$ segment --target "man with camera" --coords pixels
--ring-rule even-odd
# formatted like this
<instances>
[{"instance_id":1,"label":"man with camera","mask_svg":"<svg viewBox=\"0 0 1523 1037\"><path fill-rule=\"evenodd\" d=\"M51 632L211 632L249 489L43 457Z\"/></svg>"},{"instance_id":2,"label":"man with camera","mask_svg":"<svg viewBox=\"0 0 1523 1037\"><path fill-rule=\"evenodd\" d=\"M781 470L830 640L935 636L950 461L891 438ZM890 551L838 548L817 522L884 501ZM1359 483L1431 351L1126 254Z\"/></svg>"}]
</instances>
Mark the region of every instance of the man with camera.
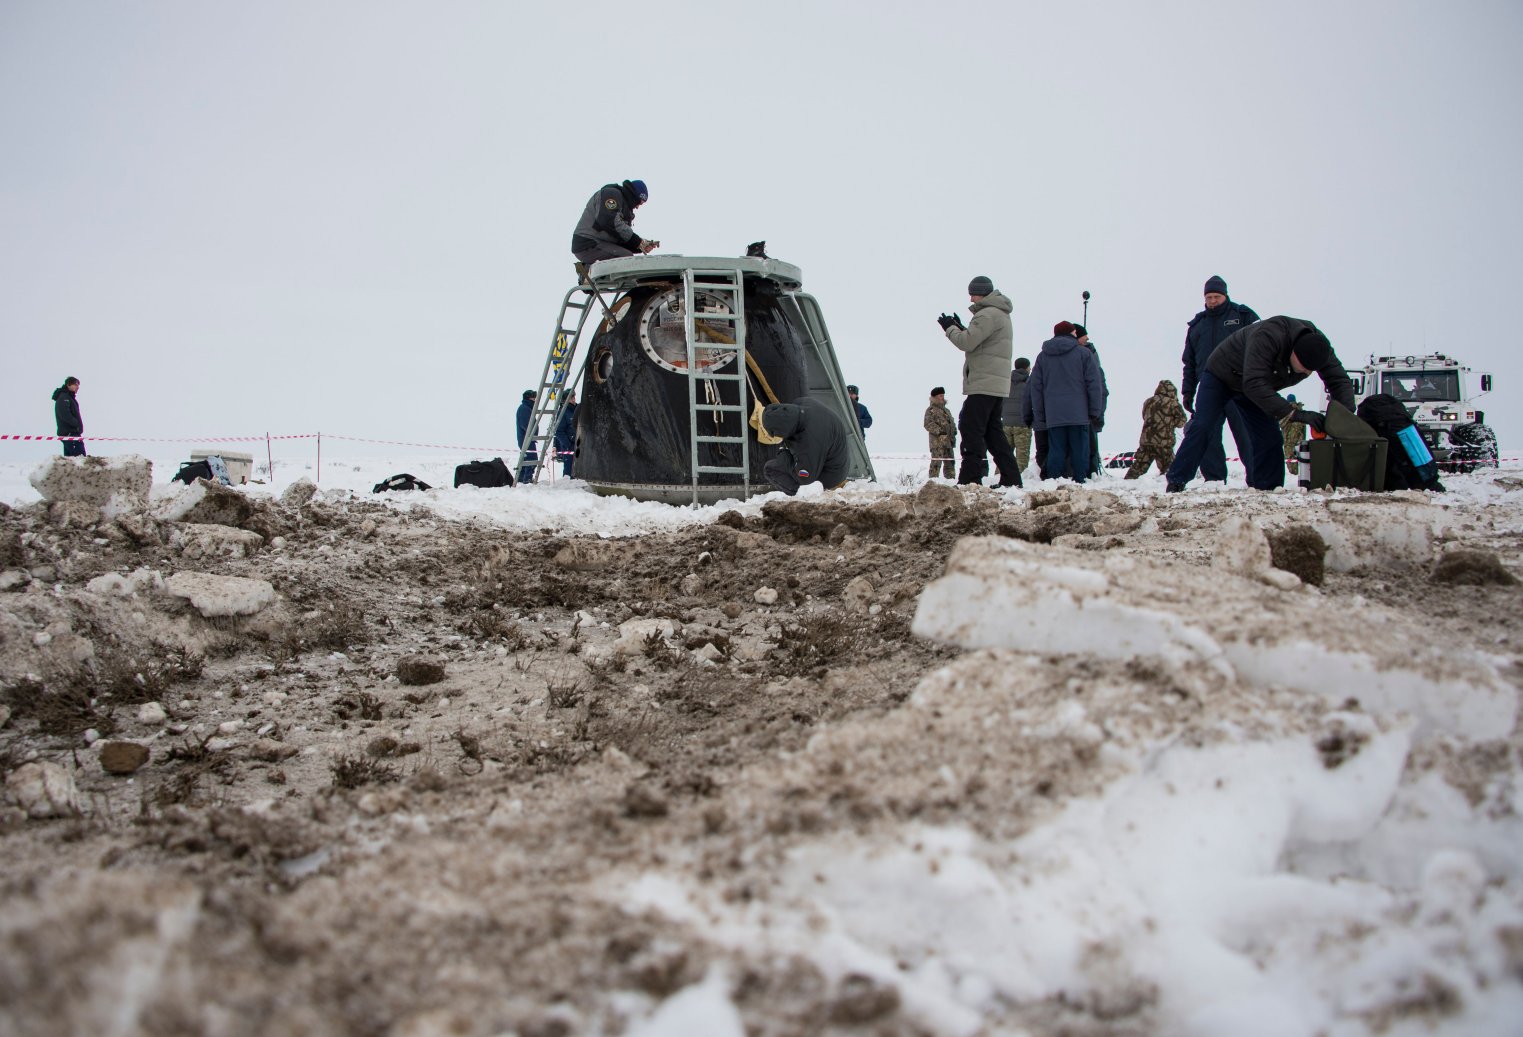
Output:
<instances>
[{"instance_id":1,"label":"man with camera","mask_svg":"<svg viewBox=\"0 0 1523 1037\"><path fill-rule=\"evenodd\" d=\"M966 327L958 315L943 314L937 319L948 340L966 355L962 378L965 399L959 415L958 428L961 435L961 466L957 479L959 485L980 484L987 470L986 452L993 455L1000 475L998 487L1022 487L1021 473L1013 451L1003 432L1002 404L1009 395L1014 336L1009 315L1014 307L1009 299L994 289L991 278L979 275L967 285L973 317Z\"/></svg>"}]
</instances>

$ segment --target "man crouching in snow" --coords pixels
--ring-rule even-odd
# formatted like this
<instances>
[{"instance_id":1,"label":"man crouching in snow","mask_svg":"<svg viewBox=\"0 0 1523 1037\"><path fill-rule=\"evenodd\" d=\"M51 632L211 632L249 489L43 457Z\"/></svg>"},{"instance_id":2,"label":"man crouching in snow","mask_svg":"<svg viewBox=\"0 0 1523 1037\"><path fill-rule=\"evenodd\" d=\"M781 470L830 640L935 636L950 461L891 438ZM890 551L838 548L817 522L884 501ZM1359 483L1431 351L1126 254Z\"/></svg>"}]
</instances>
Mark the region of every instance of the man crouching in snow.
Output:
<instances>
[{"instance_id":1,"label":"man crouching in snow","mask_svg":"<svg viewBox=\"0 0 1523 1037\"><path fill-rule=\"evenodd\" d=\"M772 486L790 496L796 495L800 485L817 480L826 488L833 489L844 484L848 468L847 437L842 421L824 404L807 396L786 404L782 403L769 405L762 411L759 437L763 443L781 443L779 455L765 463L764 472Z\"/></svg>"}]
</instances>

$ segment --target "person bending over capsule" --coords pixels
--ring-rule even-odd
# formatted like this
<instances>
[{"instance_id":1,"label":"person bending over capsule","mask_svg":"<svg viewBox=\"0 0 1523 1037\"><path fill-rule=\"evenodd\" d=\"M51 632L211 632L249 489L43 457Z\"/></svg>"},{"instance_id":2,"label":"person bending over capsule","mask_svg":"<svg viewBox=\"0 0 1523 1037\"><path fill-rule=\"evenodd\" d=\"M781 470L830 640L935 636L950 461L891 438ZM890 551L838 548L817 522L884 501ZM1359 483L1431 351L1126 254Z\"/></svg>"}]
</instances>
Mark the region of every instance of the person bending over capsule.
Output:
<instances>
[{"instance_id":1,"label":"person bending over capsule","mask_svg":"<svg viewBox=\"0 0 1523 1037\"><path fill-rule=\"evenodd\" d=\"M779 455L765 463L764 472L770 484L787 495L794 496L802 484L818 480L828 490L844 485L848 469L848 437L842 421L827 405L808 397L801 397L792 402L768 405L762 412L758 437L763 443L780 445Z\"/></svg>"}]
</instances>

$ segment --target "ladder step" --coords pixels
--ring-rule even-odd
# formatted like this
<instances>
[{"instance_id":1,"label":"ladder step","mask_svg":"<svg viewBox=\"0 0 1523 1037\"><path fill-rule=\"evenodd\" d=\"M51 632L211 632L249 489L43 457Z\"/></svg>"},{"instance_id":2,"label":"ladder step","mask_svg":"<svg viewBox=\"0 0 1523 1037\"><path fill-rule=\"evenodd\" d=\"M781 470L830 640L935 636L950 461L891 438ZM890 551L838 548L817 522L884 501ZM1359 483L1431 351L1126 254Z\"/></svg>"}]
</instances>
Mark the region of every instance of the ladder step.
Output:
<instances>
[{"instance_id":1,"label":"ladder step","mask_svg":"<svg viewBox=\"0 0 1523 1037\"><path fill-rule=\"evenodd\" d=\"M738 413L750 413L738 405L732 404L700 404L695 409L701 413L707 412Z\"/></svg>"},{"instance_id":2,"label":"ladder step","mask_svg":"<svg viewBox=\"0 0 1523 1037\"><path fill-rule=\"evenodd\" d=\"M701 474L724 474L745 475L748 469L737 467L702 466L697 466L696 471Z\"/></svg>"},{"instance_id":3,"label":"ladder step","mask_svg":"<svg viewBox=\"0 0 1523 1037\"><path fill-rule=\"evenodd\" d=\"M696 440L701 443L722 444L730 443L737 444L744 442L744 437L732 436L705 436L699 435Z\"/></svg>"}]
</instances>

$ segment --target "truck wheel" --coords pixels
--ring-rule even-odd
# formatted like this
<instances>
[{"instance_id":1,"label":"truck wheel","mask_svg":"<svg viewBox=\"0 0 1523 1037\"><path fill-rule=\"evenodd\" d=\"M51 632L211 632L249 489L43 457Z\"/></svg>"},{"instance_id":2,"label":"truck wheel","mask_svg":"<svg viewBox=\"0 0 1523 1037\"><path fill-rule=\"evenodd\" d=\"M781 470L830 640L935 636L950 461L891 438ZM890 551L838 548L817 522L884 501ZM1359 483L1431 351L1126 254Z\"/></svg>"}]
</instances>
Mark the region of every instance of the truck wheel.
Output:
<instances>
[{"instance_id":1,"label":"truck wheel","mask_svg":"<svg viewBox=\"0 0 1523 1037\"><path fill-rule=\"evenodd\" d=\"M1498 467L1498 449L1494 431L1488 426L1479 423L1457 426L1450 431L1450 440L1453 447L1450 457L1453 469L1463 475L1484 467Z\"/></svg>"}]
</instances>

